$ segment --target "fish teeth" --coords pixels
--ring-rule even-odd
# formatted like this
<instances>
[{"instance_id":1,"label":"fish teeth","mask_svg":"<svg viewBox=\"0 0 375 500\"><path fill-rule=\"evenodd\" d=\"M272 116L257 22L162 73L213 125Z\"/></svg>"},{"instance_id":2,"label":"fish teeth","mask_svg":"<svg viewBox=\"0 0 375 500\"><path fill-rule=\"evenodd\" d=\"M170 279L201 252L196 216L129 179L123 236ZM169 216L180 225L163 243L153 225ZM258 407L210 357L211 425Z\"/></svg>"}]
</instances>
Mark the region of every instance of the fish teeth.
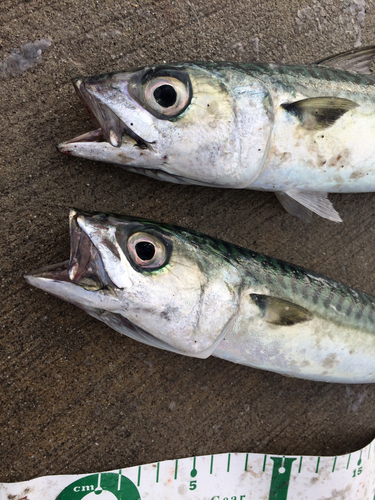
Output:
<instances>
[{"instance_id":1,"label":"fish teeth","mask_svg":"<svg viewBox=\"0 0 375 500\"><path fill-rule=\"evenodd\" d=\"M116 133L114 130L110 130L109 135L109 141L113 147L119 147L121 144L121 139Z\"/></svg>"},{"instance_id":2,"label":"fish teeth","mask_svg":"<svg viewBox=\"0 0 375 500\"><path fill-rule=\"evenodd\" d=\"M109 109L106 105L100 103L97 107L100 112L100 121L106 140L114 147L119 147L121 144L121 140L123 129L123 124L119 117Z\"/></svg>"}]
</instances>

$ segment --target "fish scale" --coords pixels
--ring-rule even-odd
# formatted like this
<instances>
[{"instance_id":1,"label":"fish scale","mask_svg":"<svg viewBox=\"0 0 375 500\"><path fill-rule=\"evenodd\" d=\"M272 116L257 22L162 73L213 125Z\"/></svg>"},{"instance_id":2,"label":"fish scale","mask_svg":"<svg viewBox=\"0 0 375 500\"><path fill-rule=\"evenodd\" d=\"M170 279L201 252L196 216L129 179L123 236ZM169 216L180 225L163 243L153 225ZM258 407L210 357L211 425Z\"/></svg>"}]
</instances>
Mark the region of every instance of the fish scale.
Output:
<instances>
[{"instance_id":1,"label":"fish scale","mask_svg":"<svg viewBox=\"0 0 375 500\"><path fill-rule=\"evenodd\" d=\"M375 298L370 295L308 271L300 267L275 258L266 256L245 248L207 236L203 238L197 232L184 230L184 236L189 237L191 242L198 247L204 244L209 246L213 251L222 253L231 262L236 261L241 265L243 274L256 278L258 282L266 282L279 293L282 293L285 298L290 297L290 291L293 291L293 299L306 307L316 305L316 312L323 308L328 316L332 307L342 302L341 306L353 327L372 329L375 318ZM280 278L290 282L280 286ZM336 319L333 313L331 319ZM164 230L169 226L163 225ZM284 294L285 290L289 293Z\"/></svg>"},{"instance_id":2,"label":"fish scale","mask_svg":"<svg viewBox=\"0 0 375 500\"><path fill-rule=\"evenodd\" d=\"M281 83L286 87L302 88L305 91L310 88L321 92L321 88L315 89L315 80L318 80L320 84L323 82L329 85L323 89L326 91L335 91L342 90L348 93L352 93L360 91L369 96L374 96L375 92L373 87L375 84L375 77L368 75L362 75L345 71L331 69L312 65L307 67L295 65L291 66L279 66L271 64L255 64L251 64L238 66L245 70L263 79L269 80L270 83ZM359 87L349 87L345 84L354 84ZM360 87L365 85L366 89Z\"/></svg>"},{"instance_id":3,"label":"fish scale","mask_svg":"<svg viewBox=\"0 0 375 500\"><path fill-rule=\"evenodd\" d=\"M293 292L293 299L297 301L302 305L308 306L317 305L316 310L319 314L321 308L325 309L325 314L329 314L331 306L335 306L341 301L343 302L342 309L346 310L347 318L351 319L350 324L354 327L363 328L369 328L374 324L375 302L374 298L367 294L355 290L339 283L328 280L324 280L324 288L322 288L322 278L294 265L282 262L272 258L265 259L264 256L259 255L254 261L262 265L257 266L258 281L266 279L279 293L285 290ZM283 279L288 281L284 289L281 287L277 277L271 281L272 277L271 273L262 272L262 266L271 268L282 274ZM253 263L248 261L242 263L242 265L251 267L252 273L254 268ZM305 301L301 300L305 294L308 294ZM358 314L364 319L359 322ZM331 319L334 320L334 314Z\"/></svg>"},{"instance_id":4,"label":"fish scale","mask_svg":"<svg viewBox=\"0 0 375 500\"><path fill-rule=\"evenodd\" d=\"M279 260L210 236L203 236L195 231L182 228L177 228L182 231L184 236L198 249L207 245L211 250L224 256L231 263L238 262L242 268L242 274L256 279L259 283L266 282L277 292L282 294L283 298L290 298L290 291L294 292L292 297L301 305L311 308L312 302L318 314L322 307L328 315L331 311L331 306L335 306L342 301L341 306L350 322L351 326L361 328L372 329L375 318L375 297L335 281L326 278L293 264ZM177 227L172 225L152 223L152 227L173 235ZM280 278L289 282L280 286ZM333 313L330 319L337 320ZM150 226L150 220L143 219Z\"/></svg>"}]
</instances>

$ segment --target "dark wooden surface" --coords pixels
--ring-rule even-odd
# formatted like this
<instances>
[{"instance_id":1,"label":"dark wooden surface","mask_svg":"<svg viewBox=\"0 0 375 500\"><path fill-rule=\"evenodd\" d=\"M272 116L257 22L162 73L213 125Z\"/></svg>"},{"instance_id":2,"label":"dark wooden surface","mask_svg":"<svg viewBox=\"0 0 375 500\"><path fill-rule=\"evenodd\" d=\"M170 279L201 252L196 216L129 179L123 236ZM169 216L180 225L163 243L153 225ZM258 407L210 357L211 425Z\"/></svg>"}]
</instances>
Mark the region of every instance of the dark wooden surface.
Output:
<instances>
[{"instance_id":1,"label":"dark wooden surface","mask_svg":"<svg viewBox=\"0 0 375 500\"><path fill-rule=\"evenodd\" d=\"M66 157L57 152L55 144L91 129L90 121L69 82L70 77L166 61L222 59L247 61L308 62L351 48L360 41L365 45L374 43L375 2L367 1L365 17L351 1L258 1L191 0L159 1L2 0L0 7L0 63L23 44L48 37L53 39L40 64L16 77L6 73L0 81L0 228L1 232L0 343L0 481L18 481L46 474L91 472L192 455L236 451L287 454L336 455L352 451L368 443L374 436L375 385L338 385L296 380L211 358L204 360L186 358L142 345L118 334L75 307L24 284L22 273L69 258L68 210L69 206L139 215L192 228L314 270L371 293L375 293L374 194L332 195L331 199L345 222L339 225L317 218L308 226L286 214L271 193L225 190L167 184L124 172L119 167Z\"/></svg>"}]
</instances>

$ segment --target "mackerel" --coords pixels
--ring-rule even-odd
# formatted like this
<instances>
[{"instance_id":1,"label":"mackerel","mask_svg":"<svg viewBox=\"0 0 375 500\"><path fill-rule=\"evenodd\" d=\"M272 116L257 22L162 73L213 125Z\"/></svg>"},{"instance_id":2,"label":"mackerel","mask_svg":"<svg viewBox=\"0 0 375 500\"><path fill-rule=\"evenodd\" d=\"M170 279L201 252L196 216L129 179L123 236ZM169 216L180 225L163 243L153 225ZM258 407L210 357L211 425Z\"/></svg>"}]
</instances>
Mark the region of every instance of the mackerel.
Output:
<instances>
[{"instance_id":1,"label":"mackerel","mask_svg":"<svg viewBox=\"0 0 375 500\"><path fill-rule=\"evenodd\" d=\"M295 377L330 382L355 383L375 382L375 297L296 266L190 230L135 217L72 210L70 216L71 249L70 260L25 275L27 282L77 306L121 333L146 344L187 356L206 358L211 355L230 361Z\"/></svg>"},{"instance_id":2,"label":"mackerel","mask_svg":"<svg viewBox=\"0 0 375 500\"><path fill-rule=\"evenodd\" d=\"M156 65L134 70L77 78L73 82L77 92L94 120L96 129L59 145L60 151L76 156L118 164L127 170L170 182L227 188L237 188L273 191L290 214L309 221L312 212L338 223L342 220L327 197L327 193L372 192L375 188L375 77L370 73L375 47L366 47L330 57L310 65L288 65L222 62L203 62Z\"/></svg>"}]
</instances>

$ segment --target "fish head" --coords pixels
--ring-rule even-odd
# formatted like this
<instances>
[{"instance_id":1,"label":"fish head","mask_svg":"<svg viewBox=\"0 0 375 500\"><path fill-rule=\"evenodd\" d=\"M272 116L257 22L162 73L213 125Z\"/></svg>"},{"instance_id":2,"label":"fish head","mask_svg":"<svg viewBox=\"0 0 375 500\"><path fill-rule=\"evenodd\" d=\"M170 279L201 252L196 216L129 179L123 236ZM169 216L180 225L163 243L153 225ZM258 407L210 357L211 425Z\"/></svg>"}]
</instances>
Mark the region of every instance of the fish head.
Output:
<instances>
[{"instance_id":1,"label":"fish head","mask_svg":"<svg viewBox=\"0 0 375 500\"><path fill-rule=\"evenodd\" d=\"M202 236L190 231L137 218L72 210L70 216L71 249L69 261L27 274L25 278L29 283L78 306L115 329L147 344L194 357L207 357L214 351L225 335L231 328L239 306L239 292L241 280L238 270L217 250L209 243L205 243Z\"/></svg>"},{"instance_id":2,"label":"fish head","mask_svg":"<svg viewBox=\"0 0 375 500\"><path fill-rule=\"evenodd\" d=\"M214 63L191 63L153 66L126 72L109 73L93 77L79 77L73 82L77 92L99 128L59 145L62 152L76 156L118 164L128 170L171 182L226 187L246 187L254 177L259 174L270 132L267 93L253 77L245 76L252 82L242 81L245 77L241 72L240 83L246 83L246 88L234 82L233 75L217 71Z\"/></svg>"}]
</instances>

